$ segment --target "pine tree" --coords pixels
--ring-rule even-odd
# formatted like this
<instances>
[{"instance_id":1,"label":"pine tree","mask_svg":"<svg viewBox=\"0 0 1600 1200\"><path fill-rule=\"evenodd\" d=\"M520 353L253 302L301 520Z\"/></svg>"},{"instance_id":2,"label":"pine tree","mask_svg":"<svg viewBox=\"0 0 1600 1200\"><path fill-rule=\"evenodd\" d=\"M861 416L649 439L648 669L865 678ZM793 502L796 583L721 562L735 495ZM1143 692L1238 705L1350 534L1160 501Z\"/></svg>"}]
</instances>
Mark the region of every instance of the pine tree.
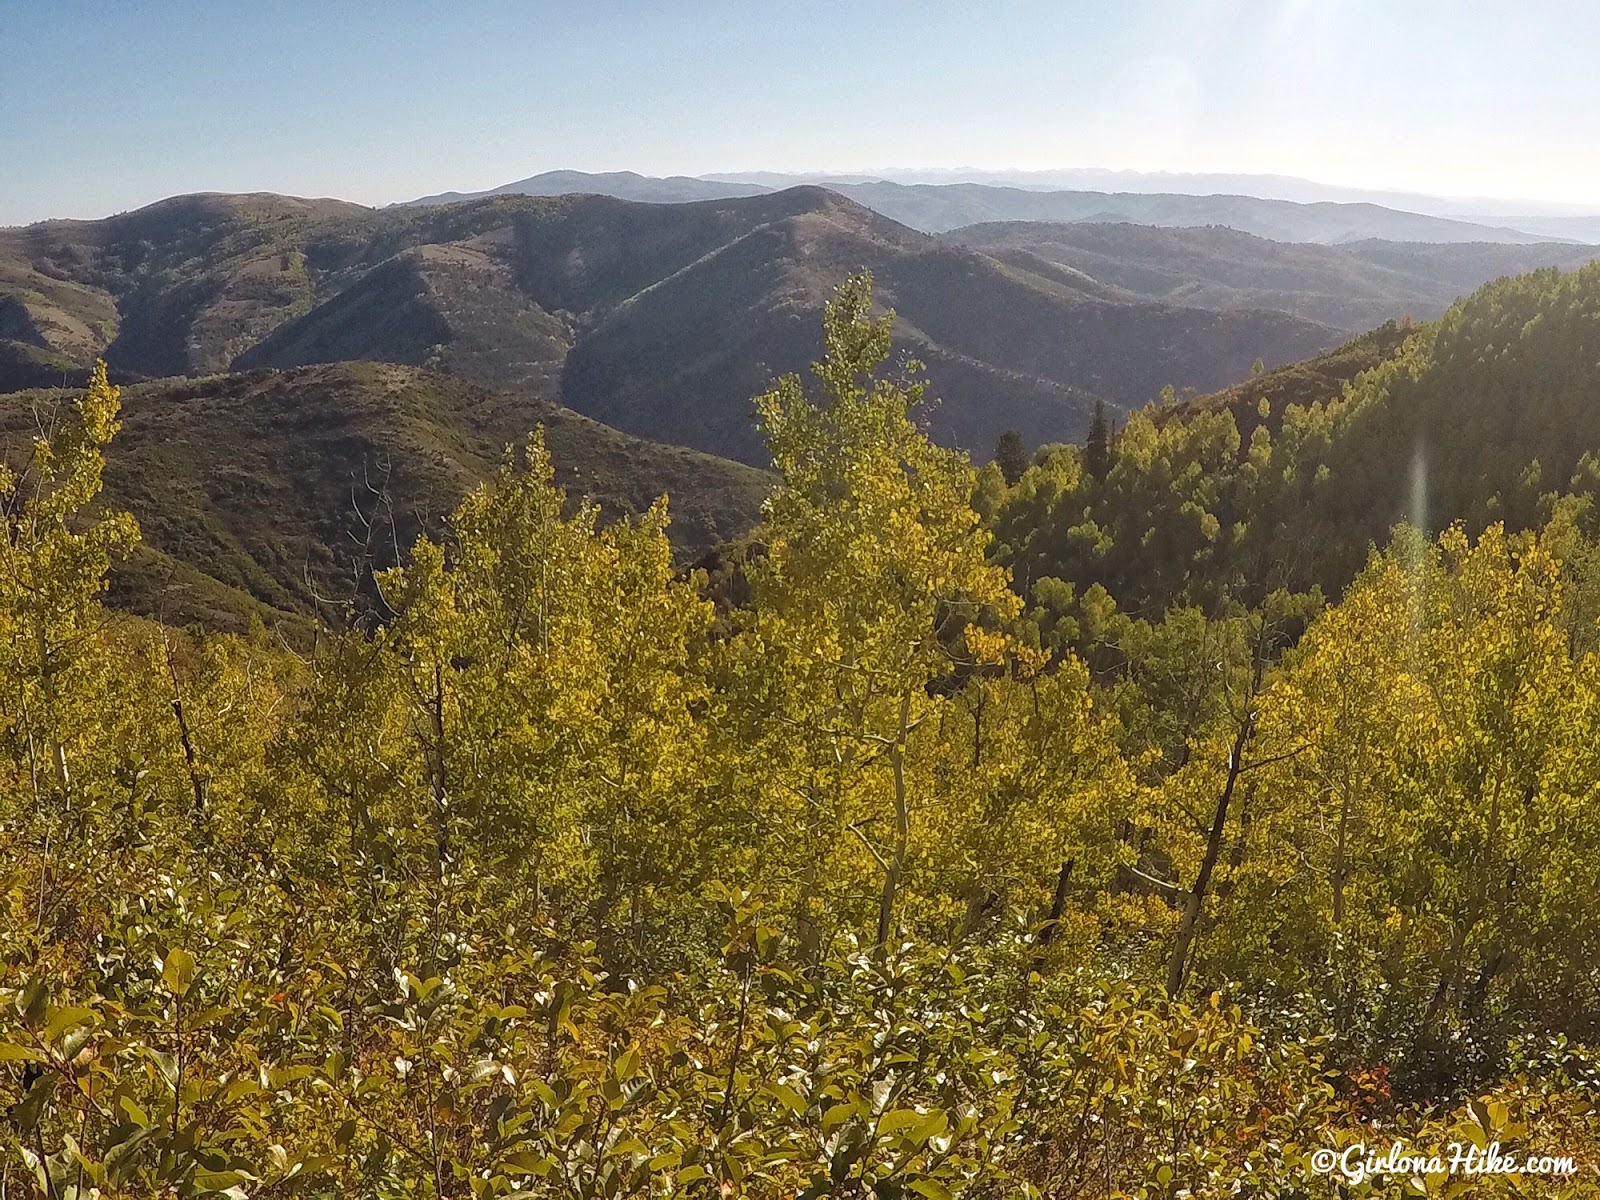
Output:
<instances>
[{"instance_id":1,"label":"pine tree","mask_svg":"<svg viewBox=\"0 0 1600 1200\"><path fill-rule=\"evenodd\" d=\"M1029 465L1026 448L1019 434L1014 430L1008 430L1001 435L995 450L995 460L1008 486L1016 486Z\"/></svg>"},{"instance_id":2,"label":"pine tree","mask_svg":"<svg viewBox=\"0 0 1600 1200\"><path fill-rule=\"evenodd\" d=\"M1097 399L1093 418L1086 443L1085 458L1087 470L1096 479L1102 481L1109 475L1110 463L1110 435L1103 401Z\"/></svg>"}]
</instances>

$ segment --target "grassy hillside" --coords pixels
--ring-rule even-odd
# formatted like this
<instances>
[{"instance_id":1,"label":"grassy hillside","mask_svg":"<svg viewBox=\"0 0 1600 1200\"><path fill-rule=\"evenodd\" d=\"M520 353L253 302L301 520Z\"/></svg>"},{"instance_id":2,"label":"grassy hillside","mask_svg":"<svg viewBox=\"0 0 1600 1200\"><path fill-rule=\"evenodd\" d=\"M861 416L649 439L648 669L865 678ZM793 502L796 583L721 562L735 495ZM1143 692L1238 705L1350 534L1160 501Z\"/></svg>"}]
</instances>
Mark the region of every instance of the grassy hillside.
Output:
<instances>
[{"instance_id":1,"label":"grassy hillside","mask_svg":"<svg viewBox=\"0 0 1600 1200\"><path fill-rule=\"evenodd\" d=\"M944 235L945 240L983 252L1024 269L1043 270L1042 263L1106 287L1114 295L1127 300L1143 299L1211 308L1265 307L1291 312L1354 333L1406 316L1428 321L1440 316L1453 301L1494 279L1549 266L1576 267L1600 257L1600 247L1555 244L1513 245L1482 243L1439 244L1363 241L1331 246L1274 241L1222 227L1170 228L1131 224L1008 222L969 226Z\"/></svg>"},{"instance_id":2,"label":"grassy hillside","mask_svg":"<svg viewBox=\"0 0 1600 1200\"><path fill-rule=\"evenodd\" d=\"M369 211L351 204L266 195L179 197L101 221L54 221L0 233L0 290L23 303L44 342L81 362L102 354L115 368L150 376L219 370L279 323L310 307L318 284L344 264L325 254L309 263L308 249L360 227Z\"/></svg>"},{"instance_id":3,"label":"grassy hillside","mask_svg":"<svg viewBox=\"0 0 1600 1200\"><path fill-rule=\"evenodd\" d=\"M0 234L0 390L55 382L61 368L86 368L98 354L125 377L152 377L366 359L422 367L490 387L528 389L642 436L764 464L747 401L779 372L802 369L816 356L820 306L845 275L869 266L879 277L880 297L899 311L902 348L926 360L940 404L932 418L935 435L985 455L1008 427L1036 443L1080 437L1098 396L1117 409L1145 402L1167 384L1208 390L1244 377L1253 361L1292 362L1338 341L1327 326L1279 313L1244 310L1222 314L1117 294L1047 269L1029 270L932 239L819 187L683 204L646 204L590 195L496 196L455 204L370 210L342 203L263 196L186 196L102 222L54 222Z\"/></svg>"},{"instance_id":4,"label":"grassy hillside","mask_svg":"<svg viewBox=\"0 0 1600 1200\"><path fill-rule=\"evenodd\" d=\"M520 444L535 425L543 423L560 482L574 499L591 496L610 514L642 511L664 492L671 496L674 540L685 557L751 528L769 483L762 472L684 449L646 444L553 404L496 392L409 366L345 363L296 369L148 382L123 389L123 429L111 446L105 502L134 512L142 525L146 547L119 575L113 595L130 607L231 624L253 612L306 613L319 597L346 597L354 584L353 566L367 541L377 565L391 564L423 528L435 530L468 489L494 470L507 444ZM68 393L23 392L0 396L0 435L14 453Z\"/></svg>"},{"instance_id":5,"label":"grassy hillside","mask_svg":"<svg viewBox=\"0 0 1600 1200\"><path fill-rule=\"evenodd\" d=\"M237 369L366 359L420 366L451 375L554 394L560 364L570 346L571 332L564 321L541 308L516 288L510 268L481 250L462 244L420 246L387 259L311 311L282 325L233 361Z\"/></svg>"}]
</instances>

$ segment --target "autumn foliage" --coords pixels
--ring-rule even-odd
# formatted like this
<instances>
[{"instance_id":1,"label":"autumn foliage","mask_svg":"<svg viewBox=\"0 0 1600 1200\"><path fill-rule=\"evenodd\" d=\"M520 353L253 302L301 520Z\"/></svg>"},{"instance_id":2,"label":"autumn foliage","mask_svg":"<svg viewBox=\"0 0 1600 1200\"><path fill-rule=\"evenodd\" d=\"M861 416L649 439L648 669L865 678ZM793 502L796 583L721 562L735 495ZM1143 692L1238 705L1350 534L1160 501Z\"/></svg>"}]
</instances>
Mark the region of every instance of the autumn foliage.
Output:
<instances>
[{"instance_id":1,"label":"autumn foliage","mask_svg":"<svg viewBox=\"0 0 1600 1200\"><path fill-rule=\"evenodd\" d=\"M96 508L101 449L116 430L117 394L101 374L0 485L7 533L0 556L0 1195L36 1197L1164 1197L1398 1195L1398 1180L1334 1193L1309 1167L1312 1150L1359 1141L1490 1141L1578 1157L1579 1176L1527 1184L1439 1177L1404 1184L1425 1196L1593 1195L1600 1153L1593 1044L1600 1005L1600 670L1588 511L1574 501L1534 533L1407 535L1371 559L1339 603L1281 589L1133 616L1086 595L1054 615L1020 597L973 505L972 467L922 436L915 366L886 376L889 326L858 278L830 306L816 392L789 377L756 402L778 473L740 599L719 617L703 576L674 566L665 500L640 520L613 522L560 494L538 433L459 507L444 542L421 540L348 621L306 646L172 629L103 607L105 572L137 537L131 518Z\"/></svg>"}]
</instances>

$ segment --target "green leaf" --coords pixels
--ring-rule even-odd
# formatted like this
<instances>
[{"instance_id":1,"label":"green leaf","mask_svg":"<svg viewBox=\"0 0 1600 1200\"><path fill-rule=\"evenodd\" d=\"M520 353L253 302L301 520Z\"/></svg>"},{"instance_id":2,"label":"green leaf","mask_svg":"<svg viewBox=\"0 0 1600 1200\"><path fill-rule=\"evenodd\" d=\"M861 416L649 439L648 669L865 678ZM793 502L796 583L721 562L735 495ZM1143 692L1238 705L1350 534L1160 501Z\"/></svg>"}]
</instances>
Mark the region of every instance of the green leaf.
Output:
<instances>
[{"instance_id":1,"label":"green leaf","mask_svg":"<svg viewBox=\"0 0 1600 1200\"><path fill-rule=\"evenodd\" d=\"M164 987L175 996L181 998L188 992L195 977L196 965L194 957L187 951L181 948L172 948L163 962L161 979Z\"/></svg>"},{"instance_id":2,"label":"green leaf","mask_svg":"<svg viewBox=\"0 0 1600 1200\"><path fill-rule=\"evenodd\" d=\"M48 1100L54 1091L58 1077L53 1073L47 1073L37 1079L24 1097L11 1112L11 1118L22 1136L30 1134L38 1123Z\"/></svg>"},{"instance_id":3,"label":"green leaf","mask_svg":"<svg viewBox=\"0 0 1600 1200\"><path fill-rule=\"evenodd\" d=\"M238 1170L209 1170L202 1168L196 1170L193 1179L195 1185L207 1191L219 1192L225 1194L232 1194L241 1184L253 1181L253 1177L246 1172Z\"/></svg>"},{"instance_id":4,"label":"green leaf","mask_svg":"<svg viewBox=\"0 0 1600 1200\"><path fill-rule=\"evenodd\" d=\"M614 1070L616 1076L619 1080L626 1081L630 1079L636 1074L639 1055L636 1048L631 1047L617 1059Z\"/></svg>"},{"instance_id":5,"label":"green leaf","mask_svg":"<svg viewBox=\"0 0 1600 1200\"><path fill-rule=\"evenodd\" d=\"M30 1061L35 1062L44 1061L41 1055L30 1049L10 1042L0 1042L0 1063L15 1061Z\"/></svg>"},{"instance_id":6,"label":"green leaf","mask_svg":"<svg viewBox=\"0 0 1600 1200\"><path fill-rule=\"evenodd\" d=\"M926 1115L913 1110L903 1109L889 1112L883 1115L877 1128L880 1134L886 1135L919 1125L923 1122Z\"/></svg>"},{"instance_id":7,"label":"green leaf","mask_svg":"<svg viewBox=\"0 0 1600 1200\"><path fill-rule=\"evenodd\" d=\"M49 1006L50 996L49 984L44 978L37 978L30 981L24 989L21 998L23 1021L31 1028L37 1027L44 1019Z\"/></svg>"},{"instance_id":8,"label":"green leaf","mask_svg":"<svg viewBox=\"0 0 1600 1200\"><path fill-rule=\"evenodd\" d=\"M768 1086L768 1092L797 1115L805 1113L808 1106L806 1101L796 1089L788 1085L780 1083L773 1083Z\"/></svg>"},{"instance_id":9,"label":"green leaf","mask_svg":"<svg viewBox=\"0 0 1600 1200\"><path fill-rule=\"evenodd\" d=\"M48 1042L57 1042L64 1033L79 1026L95 1021L98 1015L92 1010L80 1007L65 1007L54 1010L42 1032L42 1037Z\"/></svg>"},{"instance_id":10,"label":"green leaf","mask_svg":"<svg viewBox=\"0 0 1600 1200\"><path fill-rule=\"evenodd\" d=\"M822 1120L822 1130L826 1132L848 1120L856 1111L857 1106L856 1102L841 1102L830 1107L824 1114Z\"/></svg>"},{"instance_id":11,"label":"green leaf","mask_svg":"<svg viewBox=\"0 0 1600 1200\"><path fill-rule=\"evenodd\" d=\"M502 1160L506 1167L517 1173L533 1175L542 1178L549 1174L555 1163L551 1158L528 1150L521 1150L508 1155Z\"/></svg>"}]
</instances>

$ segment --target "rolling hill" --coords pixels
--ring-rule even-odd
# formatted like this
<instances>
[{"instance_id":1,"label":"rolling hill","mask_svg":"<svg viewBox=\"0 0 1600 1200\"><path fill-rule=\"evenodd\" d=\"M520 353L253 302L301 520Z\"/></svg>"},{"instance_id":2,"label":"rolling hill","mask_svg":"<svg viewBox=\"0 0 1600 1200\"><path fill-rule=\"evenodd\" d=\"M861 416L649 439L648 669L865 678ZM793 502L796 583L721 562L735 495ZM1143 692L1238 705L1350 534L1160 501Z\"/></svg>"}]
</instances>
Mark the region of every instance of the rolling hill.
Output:
<instances>
[{"instance_id":1,"label":"rolling hill","mask_svg":"<svg viewBox=\"0 0 1600 1200\"><path fill-rule=\"evenodd\" d=\"M1122 296L1046 271L1030 271L914 231L822 188L797 188L778 193L684 204L646 204L588 195L493 197L456 204L371 210L337 202L263 196L186 196L100 222L53 222L0 233L0 301L6 305L0 388L37 385L102 355L125 379L362 360L422 367L481 385L541 395L639 436L765 464L748 400L780 372L801 369L817 355L820 308L838 281L864 266L875 271L880 299L898 311L901 349L926 361L939 404L928 417L935 436L984 454L1007 427L1038 443L1082 436L1097 398L1120 410L1147 401L1168 384L1207 390L1241 379L1258 358L1272 364L1298 360L1340 340L1332 327L1272 310L1213 311Z\"/></svg>"},{"instance_id":2,"label":"rolling hill","mask_svg":"<svg viewBox=\"0 0 1600 1200\"><path fill-rule=\"evenodd\" d=\"M132 511L140 521L145 545L114 581L114 595L125 607L218 625L235 625L253 613L270 618L312 612L319 598L351 595L354 565L375 519L370 548L376 565L387 565L425 529L435 532L463 494L495 469L507 444L521 444L535 424L542 424L558 477L572 501L591 497L610 515L643 511L662 493L670 494L674 542L687 558L752 527L770 482L761 471L684 449L643 442L547 402L487 389L412 367L370 363L340 363L274 371L152 381L123 388L122 430L109 448L104 503ZM0 439L13 453L29 443L39 413L68 400L68 393L36 391L0 395Z\"/></svg>"},{"instance_id":3,"label":"rolling hill","mask_svg":"<svg viewBox=\"0 0 1600 1200\"><path fill-rule=\"evenodd\" d=\"M628 300L581 338L566 361L561 395L570 406L645 437L681 441L755 463L763 453L749 418L748 399L775 373L799 368L820 353L818 312L835 282L854 269L872 269L880 302L896 310L899 347L925 361L941 404L928 417L937 437L983 453L1005 428L1017 428L1030 442L1082 436L1097 395L1120 409L1154 396L1168 383L1195 378L1238 379L1249 371L1250 348L1268 345L1277 362L1328 345L1337 338L1321 326L1268 312L1220 314L1166 305L1124 302L998 263L987 256L940 244L826 192L816 192L814 203L765 223Z\"/></svg>"},{"instance_id":4,"label":"rolling hill","mask_svg":"<svg viewBox=\"0 0 1600 1200\"><path fill-rule=\"evenodd\" d=\"M1211 308L1262 307L1292 312L1355 333L1403 316L1432 321L1456 300L1495 278L1552 266L1570 269L1600 258L1600 246L1543 244L1352 242L1334 246L1273 241L1219 226L1179 229L1130 224L1013 222L970 226L942 235L944 240L981 251L1021 269L1040 271L1056 268L1104 285L1116 296Z\"/></svg>"}]
</instances>

